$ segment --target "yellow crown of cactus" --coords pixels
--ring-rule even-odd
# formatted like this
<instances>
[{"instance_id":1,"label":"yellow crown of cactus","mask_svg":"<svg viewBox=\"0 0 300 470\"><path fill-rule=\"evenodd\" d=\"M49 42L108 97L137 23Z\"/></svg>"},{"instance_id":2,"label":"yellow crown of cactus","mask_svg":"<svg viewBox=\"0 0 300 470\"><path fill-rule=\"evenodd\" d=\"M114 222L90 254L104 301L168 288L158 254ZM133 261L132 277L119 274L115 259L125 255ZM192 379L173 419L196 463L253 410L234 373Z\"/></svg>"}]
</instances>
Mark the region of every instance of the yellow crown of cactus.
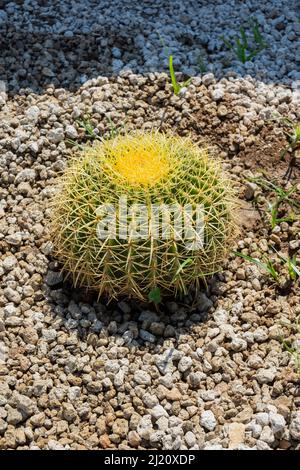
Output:
<instances>
[{"instance_id":1,"label":"yellow crown of cactus","mask_svg":"<svg viewBox=\"0 0 300 470\"><path fill-rule=\"evenodd\" d=\"M153 132L121 135L86 148L81 155L72 161L62 178L61 186L53 202L53 224L54 252L62 262L64 272L72 278L74 284L86 287L115 298L126 295L146 300L150 292L156 288L167 294L187 293L190 288L198 288L200 283L219 269L231 244L236 229L233 218L234 194L231 183L222 172L219 164L211 158L206 148L200 148L188 139ZM170 207L189 208L189 235L178 235L175 223L175 216ZM201 206L202 228L202 245L190 244L196 232L196 210ZM120 201L126 201L127 212L125 219L121 212ZM106 237L104 228L107 220L112 222ZM163 233L159 226L164 221L169 229ZM153 207L160 209L154 219ZM99 222L103 229L99 237ZM153 230L155 220L157 232ZM104 219L109 214L111 218Z\"/></svg>"}]
</instances>

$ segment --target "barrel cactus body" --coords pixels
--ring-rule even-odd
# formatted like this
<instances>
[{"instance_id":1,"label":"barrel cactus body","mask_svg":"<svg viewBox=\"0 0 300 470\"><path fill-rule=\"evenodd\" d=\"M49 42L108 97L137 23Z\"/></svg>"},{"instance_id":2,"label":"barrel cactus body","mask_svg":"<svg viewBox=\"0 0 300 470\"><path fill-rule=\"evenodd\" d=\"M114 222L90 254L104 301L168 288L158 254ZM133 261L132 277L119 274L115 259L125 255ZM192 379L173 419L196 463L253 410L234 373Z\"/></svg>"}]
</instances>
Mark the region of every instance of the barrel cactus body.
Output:
<instances>
[{"instance_id":1,"label":"barrel cactus body","mask_svg":"<svg viewBox=\"0 0 300 470\"><path fill-rule=\"evenodd\" d=\"M222 172L220 166L209 154L207 148L200 148L188 139L153 132L121 135L86 148L79 157L74 158L62 178L59 189L53 202L53 230L54 252L63 264L63 270L72 280L75 285L83 286L114 298L125 295L145 300L153 289L159 288L162 293L174 295L187 292L192 288L198 288L200 283L219 269L231 244L235 230L233 213L234 195L230 182Z\"/></svg>"}]
</instances>

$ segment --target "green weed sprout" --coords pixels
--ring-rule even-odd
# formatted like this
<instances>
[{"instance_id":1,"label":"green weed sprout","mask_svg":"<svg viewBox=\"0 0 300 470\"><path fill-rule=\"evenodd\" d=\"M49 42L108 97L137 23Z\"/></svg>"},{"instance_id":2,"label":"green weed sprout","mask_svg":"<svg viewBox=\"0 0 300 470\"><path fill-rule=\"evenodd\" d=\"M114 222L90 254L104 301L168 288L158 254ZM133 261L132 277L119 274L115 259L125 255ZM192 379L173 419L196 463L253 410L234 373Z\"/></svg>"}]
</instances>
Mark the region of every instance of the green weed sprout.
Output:
<instances>
[{"instance_id":1,"label":"green weed sprout","mask_svg":"<svg viewBox=\"0 0 300 470\"><path fill-rule=\"evenodd\" d=\"M295 124L297 125L293 125L293 127L292 132L287 134L289 140L289 144L285 147L281 153L281 158L283 159L288 151L294 152L299 145L300 147L300 124Z\"/></svg>"},{"instance_id":2,"label":"green weed sprout","mask_svg":"<svg viewBox=\"0 0 300 470\"><path fill-rule=\"evenodd\" d=\"M264 178L260 177L253 177L248 179L257 184L265 190L273 192L275 196L275 198L272 202L268 201L268 209L270 216L270 221L272 230L279 224L283 222L293 222L295 219L294 208L300 208L300 204L291 196L297 191L296 185L287 190ZM291 214L285 217L278 217L280 207L283 203L288 204L292 210Z\"/></svg>"},{"instance_id":3,"label":"green weed sprout","mask_svg":"<svg viewBox=\"0 0 300 470\"><path fill-rule=\"evenodd\" d=\"M279 274L271 260L265 258L265 262L263 262L257 259L239 252L234 252L234 256L235 255L255 264L260 268L271 275L272 279L273 278L277 283L279 279Z\"/></svg>"},{"instance_id":4,"label":"green weed sprout","mask_svg":"<svg viewBox=\"0 0 300 470\"><path fill-rule=\"evenodd\" d=\"M286 339L281 338L282 343L284 347L290 354L294 360L296 367L297 372L300 377L300 347L298 346L294 347L292 343L285 340ZM287 327L292 328L293 332L300 334L300 315L298 315L298 316L295 323L289 323L287 324L281 321L281 325Z\"/></svg>"},{"instance_id":5,"label":"green weed sprout","mask_svg":"<svg viewBox=\"0 0 300 470\"><path fill-rule=\"evenodd\" d=\"M292 222L296 219L293 213L290 215L286 217L278 217L280 201L280 199L276 199L273 203L268 202L268 209L270 213L270 218L271 226L272 230L279 224L283 222Z\"/></svg>"},{"instance_id":6,"label":"green weed sprout","mask_svg":"<svg viewBox=\"0 0 300 470\"><path fill-rule=\"evenodd\" d=\"M89 118L84 118L82 119L78 119L77 122L80 128L84 130L86 138L90 140L94 140L99 139L99 136L95 133L94 128Z\"/></svg>"},{"instance_id":7,"label":"green weed sprout","mask_svg":"<svg viewBox=\"0 0 300 470\"><path fill-rule=\"evenodd\" d=\"M273 119L279 121L285 125L289 130L290 131L284 130L285 135L288 139L289 143L288 144L281 152L280 156L282 160L283 160L285 156L288 152L292 152L293 153L300 145L300 123L296 123L291 119L285 116L281 116L281 115L277 113L273 113Z\"/></svg>"},{"instance_id":8,"label":"green weed sprout","mask_svg":"<svg viewBox=\"0 0 300 470\"><path fill-rule=\"evenodd\" d=\"M289 275L290 279L295 282L300 276L300 272L296 265L297 263L296 257L295 254L292 258L290 257L287 258L287 262Z\"/></svg>"},{"instance_id":9,"label":"green weed sprout","mask_svg":"<svg viewBox=\"0 0 300 470\"><path fill-rule=\"evenodd\" d=\"M297 260L295 255L291 257L289 255L287 258L283 256L273 247L273 249L277 254L282 261L287 265L288 272L290 280L295 282L300 276L300 272L298 268L297 267Z\"/></svg>"},{"instance_id":10,"label":"green weed sprout","mask_svg":"<svg viewBox=\"0 0 300 470\"><path fill-rule=\"evenodd\" d=\"M257 20L252 20L250 21L252 36L252 42L256 44L252 47L249 43L245 28L241 26L239 29L240 36L236 36L234 40L234 45L223 36L221 36L224 43L229 49L233 51L237 58L244 64L248 61L252 60L257 54L267 47L259 28Z\"/></svg>"},{"instance_id":11,"label":"green weed sprout","mask_svg":"<svg viewBox=\"0 0 300 470\"><path fill-rule=\"evenodd\" d=\"M179 95L190 83L191 82L191 78L188 79L182 83L178 83L176 77L173 65L173 57L171 54L169 57L169 70L172 84L173 90L175 95Z\"/></svg>"},{"instance_id":12,"label":"green weed sprout","mask_svg":"<svg viewBox=\"0 0 300 470\"><path fill-rule=\"evenodd\" d=\"M290 345L287 341L283 340L282 340L284 348L290 353L293 358L295 362L297 373L299 376L300 374L300 348L295 348Z\"/></svg>"}]
</instances>

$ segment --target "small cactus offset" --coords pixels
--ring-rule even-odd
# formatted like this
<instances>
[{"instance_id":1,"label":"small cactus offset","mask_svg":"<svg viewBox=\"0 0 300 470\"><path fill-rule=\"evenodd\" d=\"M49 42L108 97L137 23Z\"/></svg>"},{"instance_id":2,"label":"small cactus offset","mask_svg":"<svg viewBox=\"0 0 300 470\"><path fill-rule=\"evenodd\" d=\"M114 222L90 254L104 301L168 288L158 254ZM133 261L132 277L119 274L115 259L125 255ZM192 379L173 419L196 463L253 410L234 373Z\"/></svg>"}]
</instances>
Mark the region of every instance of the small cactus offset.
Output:
<instances>
[{"instance_id":1,"label":"small cactus offset","mask_svg":"<svg viewBox=\"0 0 300 470\"><path fill-rule=\"evenodd\" d=\"M176 137L155 132L121 135L86 148L81 155L73 160L63 176L59 189L53 201L53 219L52 230L55 254L63 265L63 270L76 286L83 286L114 298L124 295L147 300L150 291L158 288L162 294L185 294L191 289L197 289L206 278L219 270L231 245L235 233L234 212L235 201L232 186L216 161L210 158L207 148L200 148L188 139ZM195 209L201 207L201 219Z\"/></svg>"}]
</instances>

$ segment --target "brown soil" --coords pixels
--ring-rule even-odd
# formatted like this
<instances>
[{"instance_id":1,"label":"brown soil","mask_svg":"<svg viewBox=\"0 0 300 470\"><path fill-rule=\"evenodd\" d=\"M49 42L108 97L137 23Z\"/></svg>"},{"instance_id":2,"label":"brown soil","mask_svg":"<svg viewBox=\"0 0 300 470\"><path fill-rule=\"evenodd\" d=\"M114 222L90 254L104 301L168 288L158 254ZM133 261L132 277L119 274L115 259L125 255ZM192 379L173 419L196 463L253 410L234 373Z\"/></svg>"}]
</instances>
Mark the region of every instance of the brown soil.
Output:
<instances>
[{"instance_id":1,"label":"brown soil","mask_svg":"<svg viewBox=\"0 0 300 470\"><path fill-rule=\"evenodd\" d=\"M259 171L263 170L268 173L271 179L281 180L283 181L287 179L285 176L292 158L291 154L287 153L284 158L281 158L281 154L288 144L287 139L283 136L277 135L274 126L270 125L265 125L257 137L257 141L251 146L239 152L238 157L249 166L252 170ZM290 182L295 183L300 181L300 169L298 165L293 165L293 167Z\"/></svg>"},{"instance_id":2,"label":"brown soil","mask_svg":"<svg viewBox=\"0 0 300 470\"><path fill-rule=\"evenodd\" d=\"M250 169L254 172L265 172L265 176L283 186L287 180L286 174L293 156L288 152L283 159L280 154L286 149L289 144L288 138L284 133L284 127L277 121L270 121L266 123L262 121L257 121L243 134L244 142L240 143L237 142L236 136L240 134L239 123L241 121L240 108L226 99L221 103L226 105L228 112L226 116L222 117L218 116L218 108L215 103L209 102L207 97L203 97L203 102L195 102L195 113L189 116L191 122L187 123L185 119L179 126L181 130L191 126L193 131L203 138L217 146L231 158L235 157L237 164L244 163L245 167ZM293 165L290 181L293 184L300 182L300 164Z\"/></svg>"}]
</instances>

